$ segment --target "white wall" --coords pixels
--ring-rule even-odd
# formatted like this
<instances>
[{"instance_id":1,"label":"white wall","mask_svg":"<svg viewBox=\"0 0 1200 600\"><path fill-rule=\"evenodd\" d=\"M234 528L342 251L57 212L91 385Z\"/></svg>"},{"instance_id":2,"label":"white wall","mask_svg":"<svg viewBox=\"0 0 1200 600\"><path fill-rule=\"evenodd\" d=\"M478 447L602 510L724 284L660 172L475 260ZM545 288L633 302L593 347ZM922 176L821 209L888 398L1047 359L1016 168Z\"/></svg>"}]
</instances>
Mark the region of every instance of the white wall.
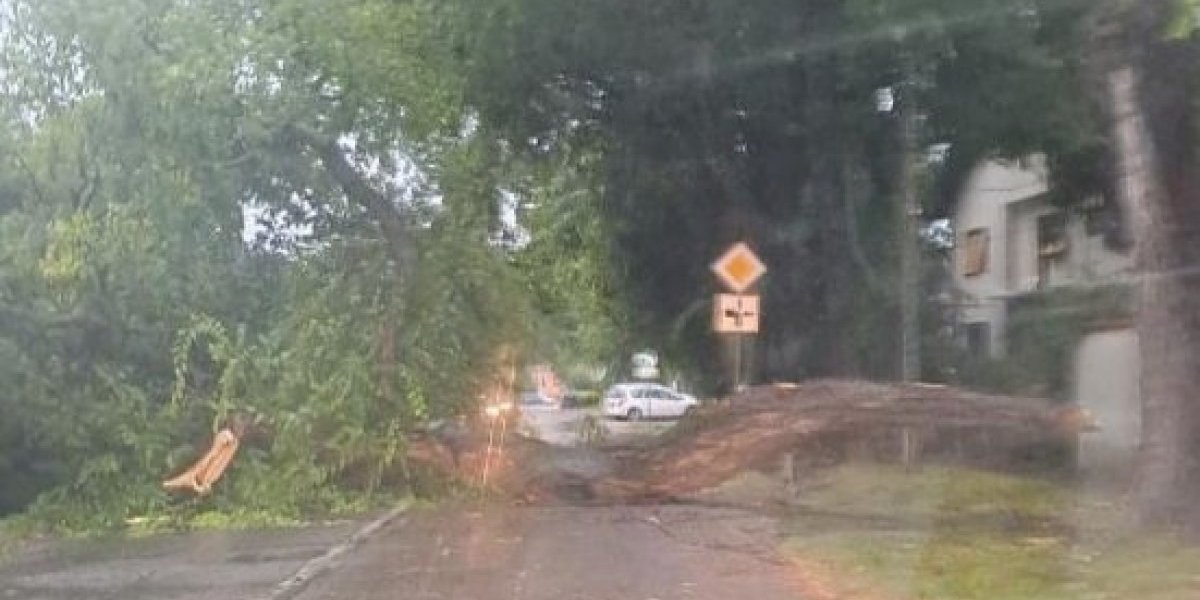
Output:
<instances>
[{"instance_id":1,"label":"white wall","mask_svg":"<svg viewBox=\"0 0 1200 600\"><path fill-rule=\"evenodd\" d=\"M1083 434L1080 445L1080 463L1083 470L1100 476L1116 473L1128 473L1141 437L1141 409L1138 385L1140 370L1137 337L1132 328L1091 333L1080 342L1074 362L1073 400L1097 419L1100 431Z\"/></svg>"},{"instance_id":2,"label":"white wall","mask_svg":"<svg viewBox=\"0 0 1200 600\"><path fill-rule=\"evenodd\" d=\"M954 225L960 240L972 229L983 227L989 229L990 245L987 271L979 275L966 277L956 268L956 284L964 291L972 295L985 297L1005 293L1007 286L1007 259L1006 255L1007 213L1010 204L1044 194L1049 190L1042 160L1031 159L1023 169L1019 162L988 161L977 167L968 180L960 197L954 218Z\"/></svg>"},{"instance_id":3,"label":"white wall","mask_svg":"<svg viewBox=\"0 0 1200 600\"><path fill-rule=\"evenodd\" d=\"M1131 255L1114 251L1105 245L1104 235L1089 235L1083 216L1068 214L1067 227L1068 249L1063 256L1051 262L1043 284L1044 287L1103 284L1119 280L1129 272L1133 265ZM1008 289L1013 292L1025 292L1037 289L1039 279L1038 232L1038 218L1060 211L1038 197L1026 201L1010 204L1008 211Z\"/></svg>"},{"instance_id":4,"label":"white wall","mask_svg":"<svg viewBox=\"0 0 1200 600\"><path fill-rule=\"evenodd\" d=\"M1059 210L1047 202L1048 183L1044 160L1036 157L1026 161L988 161L973 171L957 204L953 221L960 245L956 246L954 283L970 297L960 311L962 323L988 322L992 331L992 355L1003 355L1008 298L1037 290L1039 282L1038 217ZM1115 472L1129 472L1140 438L1139 364L1136 333L1130 329L1095 332L1086 336L1077 348L1073 366L1073 401L1099 419L1101 430L1083 435L1080 446L1081 467L1103 479ZM1069 245L1066 254L1052 263L1041 286L1089 286L1123 281L1132 269L1131 257L1106 248L1102 235L1088 236L1083 217L1069 213L1067 224ZM970 230L982 227L989 230L988 264L985 273L969 277L961 275L961 242Z\"/></svg>"},{"instance_id":5,"label":"white wall","mask_svg":"<svg viewBox=\"0 0 1200 600\"><path fill-rule=\"evenodd\" d=\"M1045 194L1049 189L1043 160L1034 158L1027 161L990 161L978 166L968 179L955 210L954 227L960 243L969 231L978 228L987 228L989 233L988 263L985 272L974 276L962 276L960 258L956 253L954 271L955 285L970 297L966 306L961 307L962 320L967 323L985 321L990 324L992 337L991 352L998 355L1004 353L1005 303L1004 297L1007 293L1008 243L1008 205Z\"/></svg>"},{"instance_id":6,"label":"white wall","mask_svg":"<svg viewBox=\"0 0 1200 600\"><path fill-rule=\"evenodd\" d=\"M1033 197L1024 201L1014 202L1007 207L1008 226L1007 248L1006 291L1018 293L1038 290L1039 271L1038 266L1038 219L1045 215L1054 213L1055 209L1044 201L1041 197Z\"/></svg>"},{"instance_id":7,"label":"white wall","mask_svg":"<svg viewBox=\"0 0 1200 600\"><path fill-rule=\"evenodd\" d=\"M1002 356L1005 349L1006 300L1014 295L1036 291L1039 286L1038 217L1060 211L1045 199L1049 188L1044 158L1036 156L1022 161L988 161L981 164L970 175L956 206L953 221L959 243L955 255L954 284L969 297L960 310L962 323L988 322L992 331L991 353ZM1068 249L1062 257L1051 262L1041 286L1099 285L1121 280L1132 269L1131 257L1108 249L1101 235L1088 236L1084 219L1079 214L1067 214ZM967 232L979 228L986 228L990 236L986 272L972 276L962 275L960 250Z\"/></svg>"}]
</instances>

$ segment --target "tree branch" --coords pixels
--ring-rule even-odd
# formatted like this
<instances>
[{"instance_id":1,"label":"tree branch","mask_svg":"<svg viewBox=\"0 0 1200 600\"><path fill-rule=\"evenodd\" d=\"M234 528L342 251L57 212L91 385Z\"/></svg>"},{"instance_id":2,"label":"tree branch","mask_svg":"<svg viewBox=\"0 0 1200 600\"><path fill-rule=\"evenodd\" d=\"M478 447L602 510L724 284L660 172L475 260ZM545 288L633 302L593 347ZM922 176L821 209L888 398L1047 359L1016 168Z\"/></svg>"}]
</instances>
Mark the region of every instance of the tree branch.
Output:
<instances>
[{"instance_id":1,"label":"tree branch","mask_svg":"<svg viewBox=\"0 0 1200 600\"><path fill-rule=\"evenodd\" d=\"M363 207L378 224L394 260L397 273L403 272L412 262L412 248L410 231L402 216L390 199L362 176L347 157L337 139L297 124L291 124L284 127L283 136L290 142L309 148L316 154L331 176L351 201Z\"/></svg>"},{"instance_id":2,"label":"tree branch","mask_svg":"<svg viewBox=\"0 0 1200 600\"><path fill-rule=\"evenodd\" d=\"M74 193L74 207L75 211L87 210L95 196L99 186L100 173L98 169L94 172L89 173L87 157L88 152L86 140L83 142L78 162L78 173L82 182L79 189Z\"/></svg>"},{"instance_id":3,"label":"tree branch","mask_svg":"<svg viewBox=\"0 0 1200 600\"><path fill-rule=\"evenodd\" d=\"M14 154L14 159L17 165L26 175L29 180L32 189L40 204L46 204L47 200L36 174L29 165L22 155L18 154Z\"/></svg>"}]
</instances>

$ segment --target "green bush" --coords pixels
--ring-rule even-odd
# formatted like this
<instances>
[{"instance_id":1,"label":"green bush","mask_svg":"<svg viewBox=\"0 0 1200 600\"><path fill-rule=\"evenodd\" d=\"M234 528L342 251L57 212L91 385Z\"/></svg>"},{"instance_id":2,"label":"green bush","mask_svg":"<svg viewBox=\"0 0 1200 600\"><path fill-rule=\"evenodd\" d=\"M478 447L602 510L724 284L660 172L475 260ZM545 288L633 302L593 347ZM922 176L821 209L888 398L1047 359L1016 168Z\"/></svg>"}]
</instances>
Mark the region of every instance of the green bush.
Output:
<instances>
[{"instance_id":1,"label":"green bush","mask_svg":"<svg viewBox=\"0 0 1200 600\"><path fill-rule=\"evenodd\" d=\"M1066 401L1069 397L1075 351L1083 337L1093 329L1129 322L1131 308L1129 291L1121 286L1087 289L1057 289L1031 294L1010 302L1005 357L996 359L967 357L960 352L954 362L957 383L994 392L1045 397Z\"/></svg>"}]
</instances>

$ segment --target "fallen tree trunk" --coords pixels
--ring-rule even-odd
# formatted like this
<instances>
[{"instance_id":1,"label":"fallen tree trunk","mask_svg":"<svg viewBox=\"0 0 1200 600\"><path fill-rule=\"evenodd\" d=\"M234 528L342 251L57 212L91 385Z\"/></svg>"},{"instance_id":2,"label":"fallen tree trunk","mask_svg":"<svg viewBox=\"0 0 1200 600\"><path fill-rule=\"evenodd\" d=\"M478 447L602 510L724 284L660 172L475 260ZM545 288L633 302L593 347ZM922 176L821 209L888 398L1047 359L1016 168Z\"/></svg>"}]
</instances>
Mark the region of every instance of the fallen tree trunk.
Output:
<instances>
[{"instance_id":1,"label":"fallen tree trunk","mask_svg":"<svg viewBox=\"0 0 1200 600\"><path fill-rule=\"evenodd\" d=\"M973 438L1004 441L998 447L1034 446L1040 444L1072 445L1077 432L1089 425L1079 412L1053 408L1046 401L980 394L950 387L915 384L881 384L846 381L816 381L811 383L757 387L699 411L653 444L643 448L594 450L564 449L518 438L508 441L502 458L491 454L492 487L532 499L559 498L605 502L643 502L681 496L716 486L744 471L764 466L821 438L847 433L910 430L932 437L949 431L970 432ZM459 454L458 473L477 481L489 454L476 443Z\"/></svg>"},{"instance_id":2,"label":"fallen tree trunk","mask_svg":"<svg viewBox=\"0 0 1200 600\"><path fill-rule=\"evenodd\" d=\"M1053 409L1044 401L985 395L948 387L916 384L878 384L842 381L821 381L795 386L767 386L751 389L720 406L707 409L690 430L681 431L634 457L616 476L597 482L597 496L616 499L669 497L694 492L720 484L740 472L773 461L815 437L850 431L910 428L932 434L933 430L964 429L993 432L993 438L1005 438L1013 445L1062 442L1070 439L1078 430L1063 411Z\"/></svg>"}]
</instances>

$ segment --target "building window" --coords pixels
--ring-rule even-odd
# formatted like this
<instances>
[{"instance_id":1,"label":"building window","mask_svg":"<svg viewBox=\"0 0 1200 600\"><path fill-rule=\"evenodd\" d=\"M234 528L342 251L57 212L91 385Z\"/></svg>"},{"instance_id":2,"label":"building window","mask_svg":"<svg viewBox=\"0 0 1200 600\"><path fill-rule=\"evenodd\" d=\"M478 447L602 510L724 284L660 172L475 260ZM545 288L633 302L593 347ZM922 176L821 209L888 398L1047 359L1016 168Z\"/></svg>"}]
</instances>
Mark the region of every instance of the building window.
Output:
<instances>
[{"instance_id":1,"label":"building window","mask_svg":"<svg viewBox=\"0 0 1200 600\"><path fill-rule=\"evenodd\" d=\"M1044 258L1055 258L1064 255L1068 248L1067 225L1066 213L1059 212L1040 216L1037 221L1038 243L1038 256Z\"/></svg>"},{"instance_id":2,"label":"building window","mask_svg":"<svg viewBox=\"0 0 1200 600\"><path fill-rule=\"evenodd\" d=\"M1098 195L1089 197L1082 201L1079 209L1083 218L1085 232L1088 237L1105 234L1110 225L1111 211L1108 210L1108 203L1104 197Z\"/></svg>"},{"instance_id":3,"label":"building window","mask_svg":"<svg viewBox=\"0 0 1200 600\"><path fill-rule=\"evenodd\" d=\"M990 356L990 324L985 322L978 322L974 323L968 323L964 325L965 340L969 354L975 358L986 358Z\"/></svg>"},{"instance_id":4,"label":"building window","mask_svg":"<svg viewBox=\"0 0 1200 600\"><path fill-rule=\"evenodd\" d=\"M1038 248L1038 269L1037 290L1046 289L1051 283L1050 279L1055 265L1061 262L1068 251L1067 218L1065 213L1059 212L1040 216L1037 222Z\"/></svg>"},{"instance_id":5,"label":"building window","mask_svg":"<svg viewBox=\"0 0 1200 600\"><path fill-rule=\"evenodd\" d=\"M961 271L964 276L976 276L986 272L988 264L989 233L987 228L975 228L966 232L962 245L961 264Z\"/></svg>"}]
</instances>

